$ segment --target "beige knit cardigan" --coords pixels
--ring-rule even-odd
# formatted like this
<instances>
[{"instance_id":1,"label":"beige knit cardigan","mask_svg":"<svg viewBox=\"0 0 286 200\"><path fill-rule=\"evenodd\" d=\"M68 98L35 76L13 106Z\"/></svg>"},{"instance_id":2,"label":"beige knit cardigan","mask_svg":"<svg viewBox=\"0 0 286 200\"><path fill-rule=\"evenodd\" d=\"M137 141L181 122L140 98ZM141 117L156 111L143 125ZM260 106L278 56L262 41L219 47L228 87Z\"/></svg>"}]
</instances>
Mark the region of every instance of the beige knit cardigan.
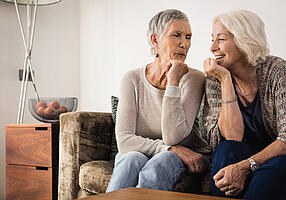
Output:
<instances>
[{"instance_id":1,"label":"beige knit cardigan","mask_svg":"<svg viewBox=\"0 0 286 200\"><path fill-rule=\"evenodd\" d=\"M286 142L286 61L281 58L273 56L268 56L262 63L256 66L256 71L258 79L258 88L260 93L260 97L262 113L263 122L268 134L272 137L273 141L277 139ZM220 82L216 78L212 77L207 77L206 79L203 121L207 136L207 140L209 144L213 149L219 144L222 139L218 126L218 118L220 113L221 103L221 89Z\"/></svg>"}]
</instances>

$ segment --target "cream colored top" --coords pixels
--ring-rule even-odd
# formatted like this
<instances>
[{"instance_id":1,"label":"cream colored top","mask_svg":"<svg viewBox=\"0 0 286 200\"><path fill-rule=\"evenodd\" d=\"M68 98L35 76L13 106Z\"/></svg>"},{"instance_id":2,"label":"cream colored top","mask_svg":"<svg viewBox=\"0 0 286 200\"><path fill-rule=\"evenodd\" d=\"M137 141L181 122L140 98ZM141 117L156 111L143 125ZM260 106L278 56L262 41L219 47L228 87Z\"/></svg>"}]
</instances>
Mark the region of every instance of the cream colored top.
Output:
<instances>
[{"instance_id":1,"label":"cream colored top","mask_svg":"<svg viewBox=\"0 0 286 200\"><path fill-rule=\"evenodd\" d=\"M204 83L205 75L198 70L192 69L182 77L178 86L173 86L167 85L166 90L161 90L156 88L149 83L145 76L146 66L141 68L130 71L125 74L121 82L120 89L119 103L116 122L116 136L118 148L120 152L125 153L131 151L138 151L148 156L152 156L160 152L165 151L172 145L181 144L187 147L191 145L191 131L199 109L204 89Z\"/></svg>"}]
</instances>

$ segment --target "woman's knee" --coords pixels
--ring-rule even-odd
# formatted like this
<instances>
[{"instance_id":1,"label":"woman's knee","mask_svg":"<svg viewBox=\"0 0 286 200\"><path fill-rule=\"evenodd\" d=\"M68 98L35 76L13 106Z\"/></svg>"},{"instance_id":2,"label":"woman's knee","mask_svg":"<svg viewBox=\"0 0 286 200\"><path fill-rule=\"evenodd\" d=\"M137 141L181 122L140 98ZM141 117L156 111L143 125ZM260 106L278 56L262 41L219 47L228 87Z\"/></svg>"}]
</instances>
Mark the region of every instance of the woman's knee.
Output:
<instances>
[{"instance_id":1,"label":"woman's knee","mask_svg":"<svg viewBox=\"0 0 286 200\"><path fill-rule=\"evenodd\" d=\"M140 152L136 151L132 151L124 154L120 153L119 154L115 161L115 165L124 165L129 167L134 166L140 168L142 168L149 159L147 156Z\"/></svg>"},{"instance_id":2,"label":"woman's knee","mask_svg":"<svg viewBox=\"0 0 286 200\"><path fill-rule=\"evenodd\" d=\"M213 154L212 159L212 176L216 174L220 169L229 165L232 164L236 163L249 157L254 154L254 152L251 147L243 142L240 142L231 140L228 140L221 142L216 148Z\"/></svg>"},{"instance_id":3,"label":"woman's knee","mask_svg":"<svg viewBox=\"0 0 286 200\"><path fill-rule=\"evenodd\" d=\"M162 152L155 155L146 163L139 174L139 178L138 185L137 187L144 188L148 188L164 190L170 190L172 189L174 185L185 172L185 167L181 160L175 153L168 151L164 152Z\"/></svg>"},{"instance_id":4,"label":"woman's knee","mask_svg":"<svg viewBox=\"0 0 286 200\"><path fill-rule=\"evenodd\" d=\"M182 161L181 160L174 152L168 151L163 151L165 152L161 152L153 156L151 160L149 161L156 165L170 166L171 165L183 165Z\"/></svg>"},{"instance_id":5,"label":"woman's knee","mask_svg":"<svg viewBox=\"0 0 286 200\"><path fill-rule=\"evenodd\" d=\"M280 155L272 158L267 161L259 168L257 169L261 170L266 169L271 170L273 175L276 174L279 176L284 176L285 174L286 159L286 155Z\"/></svg>"},{"instance_id":6,"label":"woman's knee","mask_svg":"<svg viewBox=\"0 0 286 200\"><path fill-rule=\"evenodd\" d=\"M222 142L216 147L216 148L213 154L213 158L216 158L230 160L240 160L245 159L252 155L254 152L252 148L248 145L246 143L232 140L226 140Z\"/></svg>"},{"instance_id":7,"label":"woman's knee","mask_svg":"<svg viewBox=\"0 0 286 200\"><path fill-rule=\"evenodd\" d=\"M166 175L171 173L172 174L179 174L184 173L185 169L185 167L183 163L179 157L174 153L169 151L165 151L167 152L162 152L155 155L145 164L144 168L142 168L142 173L146 172L145 171L154 173L155 174L162 174L160 175L166 174Z\"/></svg>"},{"instance_id":8,"label":"woman's knee","mask_svg":"<svg viewBox=\"0 0 286 200\"><path fill-rule=\"evenodd\" d=\"M174 152L168 151L163 151L165 152L161 152L153 156L146 164L146 168L152 168L155 170L159 170L157 169L164 170L165 167L166 168L171 171L179 168L185 168L185 167L182 161Z\"/></svg>"},{"instance_id":9,"label":"woman's knee","mask_svg":"<svg viewBox=\"0 0 286 200\"><path fill-rule=\"evenodd\" d=\"M242 145L244 143L240 142L231 140L226 140L222 142L218 144L218 145L215 149L214 154L221 153L227 154L227 152L231 152L236 151L237 147Z\"/></svg>"}]
</instances>

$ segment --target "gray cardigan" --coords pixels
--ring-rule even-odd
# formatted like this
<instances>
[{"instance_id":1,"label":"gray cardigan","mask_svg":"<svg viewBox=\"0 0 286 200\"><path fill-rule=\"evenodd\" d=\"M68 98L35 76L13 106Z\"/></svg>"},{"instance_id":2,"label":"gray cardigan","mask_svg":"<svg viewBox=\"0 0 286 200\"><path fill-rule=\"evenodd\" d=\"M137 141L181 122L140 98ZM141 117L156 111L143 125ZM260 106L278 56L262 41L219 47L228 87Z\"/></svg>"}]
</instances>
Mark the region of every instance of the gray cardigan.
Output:
<instances>
[{"instance_id":1,"label":"gray cardigan","mask_svg":"<svg viewBox=\"0 0 286 200\"><path fill-rule=\"evenodd\" d=\"M260 64L256 66L256 71L258 78L258 89L259 87L261 105L263 122L266 129L268 133L273 139L273 140L278 139L286 143L286 61L281 58L273 56L267 56L265 60ZM207 133L207 139L209 144L213 149L219 144L222 139L218 126L218 118L220 113L221 103L221 89L220 82L216 78L208 76L206 79L205 94L204 108L204 112L203 117L204 127Z\"/></svg>"}]
</instances>

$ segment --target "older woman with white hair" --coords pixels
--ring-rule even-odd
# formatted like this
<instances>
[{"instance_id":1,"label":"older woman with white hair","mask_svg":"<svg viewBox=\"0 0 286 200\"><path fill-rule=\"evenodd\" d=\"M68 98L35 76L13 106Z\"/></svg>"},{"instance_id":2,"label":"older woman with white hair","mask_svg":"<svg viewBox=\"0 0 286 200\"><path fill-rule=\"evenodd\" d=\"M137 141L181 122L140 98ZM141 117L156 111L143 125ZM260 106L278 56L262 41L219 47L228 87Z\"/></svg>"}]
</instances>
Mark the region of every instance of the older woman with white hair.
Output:
<instances>
[{"instance_id":1,"label":"older woman with white hair","mask_svg":"<svg viewBox=\"0 0 286 200\"><path fill-rule=\"evenodd\" d=\"M177 181L182 177L187 170L192 173L200 173L206 171L207 167L207 159L201 153L207 153L210 149L198 131L192 131L196 117L198 113L202 96L204 91L203 86L205 77L203 73L199 71L188 67L184 62L191 44L191 40L192 34L190 24L186 15L180 11L171 9L160 12L154 16L149 23L148 38L150 42L154 58L153 62L143 67L127 72L121 81L119 103L116 125L116 136L119 152L116 156L114 170L106 192L108 192L128 187L133 187L157 189L162 190L172 190Z\"/></svg>"},{"instance_id":2,"label":"older woman with white hair","mask_svg":"<svg viewBox=\"0 0 286 200\"><path fill-rule=\"evenodd\" d=\"M255 13L245 10L238 10L225 13L215 17L213 23L211 52L215 55L215 59L209 58L204 61L204 69L207 76L205 89L206 93L204 107L204 123L207 133L208 142L214 150L212 158L211 187L211 194L218 196L232 196L247 199L286 199L286 175L285 171L286 161L286 61L278 57L268 55L269 51L262 20Z\"/></svg>"}]
</instances>

